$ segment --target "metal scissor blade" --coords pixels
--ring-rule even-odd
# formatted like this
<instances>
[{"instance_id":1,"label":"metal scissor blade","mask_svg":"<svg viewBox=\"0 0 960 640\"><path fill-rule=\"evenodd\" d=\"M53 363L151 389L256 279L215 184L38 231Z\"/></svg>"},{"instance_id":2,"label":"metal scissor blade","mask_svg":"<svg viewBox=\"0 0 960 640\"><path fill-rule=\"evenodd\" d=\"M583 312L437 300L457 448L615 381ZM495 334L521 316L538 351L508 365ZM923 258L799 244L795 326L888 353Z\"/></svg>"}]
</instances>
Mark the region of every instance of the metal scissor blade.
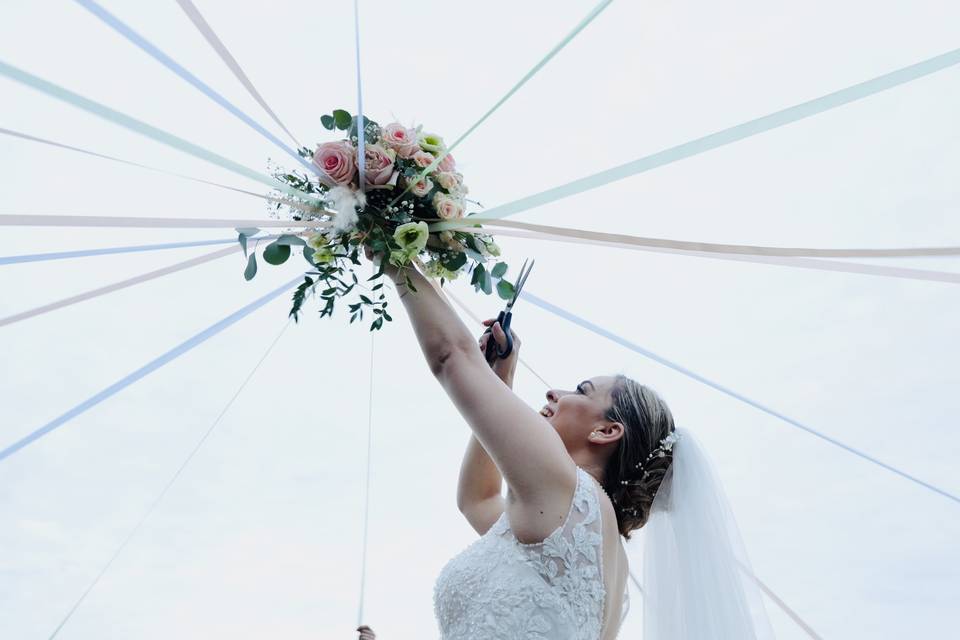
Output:
<instances>
[{"instance_id":1,"label":"metal scissor blade","mask_svg":"<svg viewBox=\"0 0 960 640\"><path fill-rule=\"evenodd\" d=\"M535 259L529 261L529 268L527 259L522 266L514 290L514 295L508 303L506 308L511 309L518 298L522 289L535 261Z\"/></svg>"}]
</instances>

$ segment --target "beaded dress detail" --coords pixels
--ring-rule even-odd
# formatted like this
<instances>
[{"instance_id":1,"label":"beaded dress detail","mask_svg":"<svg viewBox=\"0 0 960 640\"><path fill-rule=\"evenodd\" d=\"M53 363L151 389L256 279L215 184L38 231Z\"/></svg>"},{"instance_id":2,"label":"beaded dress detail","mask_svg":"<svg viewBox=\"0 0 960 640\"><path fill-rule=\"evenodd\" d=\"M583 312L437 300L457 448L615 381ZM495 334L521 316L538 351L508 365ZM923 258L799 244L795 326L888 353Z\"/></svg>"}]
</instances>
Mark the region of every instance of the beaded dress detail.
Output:
<instances>
[{"instance_id":1,"label":"beaded dress detail","mask_svg":"<svg viewBox=\"0 0 960 640\"><path fill-rule=\"evenodd\" d=\"M520 543L512 533L505 511L484 535L448 562L439 575L434 588L434 609L443 640L599 640L603 620L605 591L602 570L602 521L597 487L587 472L577 467L577 484L565 522L541 542L529 544Z\"/></svg>"}]
</instances>

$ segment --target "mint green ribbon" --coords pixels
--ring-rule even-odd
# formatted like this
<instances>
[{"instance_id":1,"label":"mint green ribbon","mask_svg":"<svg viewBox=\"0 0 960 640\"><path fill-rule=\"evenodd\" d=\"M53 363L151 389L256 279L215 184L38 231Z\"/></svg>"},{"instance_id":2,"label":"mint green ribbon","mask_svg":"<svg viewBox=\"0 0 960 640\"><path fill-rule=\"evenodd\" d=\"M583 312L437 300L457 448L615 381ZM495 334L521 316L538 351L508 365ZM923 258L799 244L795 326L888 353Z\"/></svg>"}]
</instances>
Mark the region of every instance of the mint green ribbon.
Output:
<instances>
[{"instance_id":1,"label":"mint green ribbon","mask_svg":"<svg viewBox=\"0 0 960 640\"><path fill-rule=\"evenodd\" d=\"M904 68L874 78L832 93L679 145L627 163L482 212L465 218L429 224L430 231L465 227L505 217L574 195L742 140L747 138L847 104L945 69L960 63L960 49L956 49Z\"/></svg>"},{"instance_id":2,"label":"mint green ribbon","mask_svg":"<svg viewBox=\"0 0 960 640\"><path fill-rule=\"evenodd\" d=\"M262 183L294 197L306 200L315 205L323 205L321 201L272 177L249 168L168 132L136 119L6 63L0 60L0 74L115 124L240 175Z\"/></svg>"}]
</instances>

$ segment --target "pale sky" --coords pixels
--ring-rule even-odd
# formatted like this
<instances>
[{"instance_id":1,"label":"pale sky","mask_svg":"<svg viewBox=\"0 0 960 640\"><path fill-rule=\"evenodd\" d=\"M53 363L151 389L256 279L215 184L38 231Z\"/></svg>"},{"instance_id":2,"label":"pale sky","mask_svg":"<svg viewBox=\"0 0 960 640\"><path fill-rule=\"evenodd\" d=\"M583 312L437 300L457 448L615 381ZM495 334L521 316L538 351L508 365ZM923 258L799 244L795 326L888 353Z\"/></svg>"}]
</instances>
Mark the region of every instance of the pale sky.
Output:
<instances>
[{"instance_id":1,"label":"pale sky","mask_svg":"<svg viewBox=\"0 0 960 640\"><path fill-rule=\"evenodd\" d=\"M63 639L190 638L353 638L359 589L371 336L343 314L320 321L313 305L299 325L291 326L170 493L58 636ZM503 238L504 258L514 266L536 257L529 291L951 492L960 493L956 332L960 315L957 286ZM960 5L944 0L679 3L618 1L463 144L456 154L473 196L488 206L501 204L954 49ZM947 638L960 622L960 506L521 301L514 320L525 358L553 385L569 388L586 377L622 371L661 391L681 424L695 431L719 467L757 574L825 639ZM755 138L517 216L518 220L674 239L787 246L854 247L955 245L959 242L960 70L955 68ZM286 295L0 464L0 638L47 638L235 392L284 324L290 300ZM394 321L374 337L373 445L366 620L384 640L438 638L432 607L432 584L443 565L475 537L454 506L457 472L469 430L430 374L398 301ZM305 267L300 257L244 282L242 256L231 257L0 329L0 447L6 446L286 280ZM451 141L467 128L592 8L593 2L398 3L361 1L365 108L372 119L422 123ZM0 11L0 59L258 169L284 154L70 1L5 0ZM223 0L195 2L283 121L308 145L331 138L318 119L333 108L355 109L352 3L273 2L253 11ZM0 140L0 213L265 218L262 201L17 139ZM105 123L12 82L0 79L0 126L243 188L262 187ZM0 317L213 250L201 248L0 266ZM105 6L278 135L284 136L233 78L175 3L103 1ZM233 231L6 228L0 234L0 255L230 237ZM452 289L485 318L495 314L501 303L460 283ZM544 385L521 369L515 391L536 408L543 404ZM771 603L767 603L779 639L807 637ZM621 639L641 638L640 595L635 593ZM895 261L896 265L958 271L955 258Z\"/></svg>"}]
</instances>

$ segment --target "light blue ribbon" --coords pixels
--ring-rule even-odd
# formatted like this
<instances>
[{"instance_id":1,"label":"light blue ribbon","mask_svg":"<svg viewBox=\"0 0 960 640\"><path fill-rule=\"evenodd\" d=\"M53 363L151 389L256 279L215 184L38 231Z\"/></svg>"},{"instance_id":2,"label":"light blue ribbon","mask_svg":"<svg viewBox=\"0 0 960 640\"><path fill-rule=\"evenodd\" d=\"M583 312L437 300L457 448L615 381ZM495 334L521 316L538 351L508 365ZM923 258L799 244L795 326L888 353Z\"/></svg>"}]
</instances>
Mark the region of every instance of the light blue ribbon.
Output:
<instances>
[{"instance_id":1,"label":"light blue ribbon","mask_svg":"<svg viewBox=\"0 0 960 640\"><path fill-rule=\"evenodd\" d=\"M303 279L303 274L280 286L207 328L109 386L38 429L0 451L0 461L5 459L117 393L150 373L189 351L284 293Z\"/></svg>"},{"instance_id":2,"label":"light blue ribbon","mask_svg":"<svg viewBox=\"0 0 960 640\"><path fill-rule=\"evenodd\" d=\"M357 130L358 142L357 151L358 173L358 185L361 192L365 192L365 128L363 118L363 104L360 47L360 36L358 0L354 0L355 36L356 78L358 108L357 121Z\"/></svg>"},{"instance_id":3,"label":"light blue ribbon","mask_svg":"<svg viewBox=\"0 0 960 640\"><path fill-rule=\"evenodd\" d=\"M520 297L551 313L612 341L630 350L746 404L786 423L791 426L806 432L923 487L960 504L959 497L875 458L857 449L743 395L710 379L653 352L551 303L535 295L525 288L521 290Z\"/></svg>"},{"instance_id":4,"label":"light blue ribbon","mask_svg":"<svg viewBox=\"0 0 960 640\"><path fill-rule=\"evenodd\" d=\"M179 242L102 248L98 249L81 250L35 254L28 254L9 256L0 256L0 265L47 261L103 255L142 252L171 249L234 243L238 239L226 239L224 240L214 240Z\"/></svg>"},{"instance_id":5,"label":"light blue ribbon","mask_svg":"<svg viewBox=\"0 0 960 640\"><path fill-rule=\"evenodd\" d=\"M312 172L317 173L317 169L303 158L298 153L204 82L171 58L165 53L93 0L74 0L80 5L89 11L114 30L215 102L283 150Z\"/></svg>"},{"instance_id":6,"label":"light blue ribbon","mask_svg":"<svg viewBox=\"0 0 960 640\"><path fill-rule=\"evenodd\" d=\"M907 67L877 77L829 94L679 145L533 195L486 210L462 219L429 224L430 232L479 224L488 219L499 219L580 193L736 142L744 139L850 103L945 69L960 63L960 48Z\"/></svg>"}]
</instances>

